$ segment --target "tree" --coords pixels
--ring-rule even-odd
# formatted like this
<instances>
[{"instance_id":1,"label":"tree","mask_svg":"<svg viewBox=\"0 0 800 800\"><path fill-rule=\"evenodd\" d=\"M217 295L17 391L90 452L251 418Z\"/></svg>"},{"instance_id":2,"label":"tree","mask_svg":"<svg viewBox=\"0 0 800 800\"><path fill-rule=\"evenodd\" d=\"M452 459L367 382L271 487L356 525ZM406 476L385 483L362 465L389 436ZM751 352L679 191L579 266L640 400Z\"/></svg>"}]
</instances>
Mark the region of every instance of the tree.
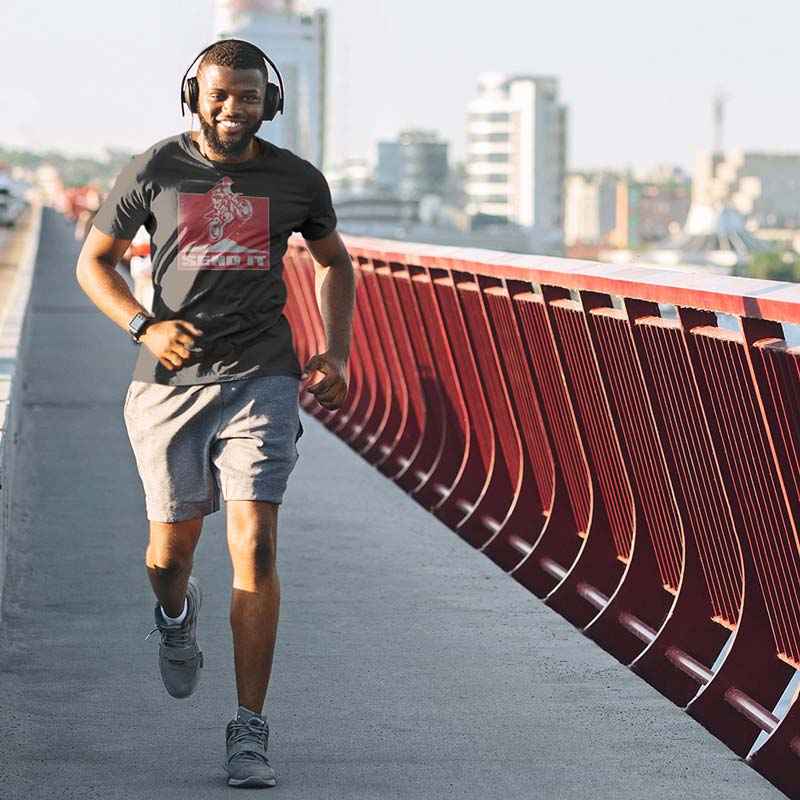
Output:
<instances>
[{"instance_id":1,"label":"tree","mask_svg":"<svg viewBox=\"0 0 800 800\"><path fill-rule=\"evenodd\" d=\"M748 277L759 278L780 281L800 281L800 258L792 252L782 253L775 251L765 251L754 254L747 270Z\"/></svg>"}]
</instances>

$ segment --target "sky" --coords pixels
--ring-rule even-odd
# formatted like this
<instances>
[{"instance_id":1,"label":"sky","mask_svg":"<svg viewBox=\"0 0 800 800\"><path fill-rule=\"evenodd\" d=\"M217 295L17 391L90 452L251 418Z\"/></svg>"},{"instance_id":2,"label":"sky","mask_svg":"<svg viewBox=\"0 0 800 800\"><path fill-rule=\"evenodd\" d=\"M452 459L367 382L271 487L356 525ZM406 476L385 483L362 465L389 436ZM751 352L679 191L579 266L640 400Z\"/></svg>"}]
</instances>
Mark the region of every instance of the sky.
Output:
<instances>
[{"instance_id":1,"label":"sky","mask_svg":"<svg viewBox=\"0 0 800 800\"><path fill-rule=\"evenodd\" d=\"M670 162L690 168L696 151L712 146L712 97L719 92L727 96L724 146L771 151L800 151L800 100L796 46L800 9L798 0L672 0L668 3L648 3L637 0L534 0L493 0L489 3L468 3L451 0L322 0L314 5L330 10L328 105L326 166L360 156L374 162L379 139L393 139L402 128L434 130L450 143L450 162L464 159L466 147L466 105L476 93L478 76L483 71L555 75L559 80L562 101L569 108L568 163L569 169L643 167ZM3 0L0 16L0 70L6 107L0 126L0 145L96 154L106 146L137 151L188 126L179 109L179 79L197 51L212 40L212 0Z\"/></svg>"}]
</instances>

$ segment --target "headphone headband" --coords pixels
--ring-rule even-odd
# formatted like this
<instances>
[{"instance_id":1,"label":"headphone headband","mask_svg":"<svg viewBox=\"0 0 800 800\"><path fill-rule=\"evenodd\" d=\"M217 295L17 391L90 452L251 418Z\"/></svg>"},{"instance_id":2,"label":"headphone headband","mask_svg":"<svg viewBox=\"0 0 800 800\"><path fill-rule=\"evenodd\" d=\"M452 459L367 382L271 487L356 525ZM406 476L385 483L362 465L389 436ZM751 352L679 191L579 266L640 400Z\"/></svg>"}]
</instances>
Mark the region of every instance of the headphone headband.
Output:
<instances>
[{"instance_id":1,"label":"headphone headband","mask_svg":"<svg viewBox=\"0 0 800 800\"><path fill-rule=\"evenodd\" d=\"M266 87L263 120L272 120L279 111L283 115L285 91L283 81L280 71L273 61L258 47L250 42L239 39L224 39L210 44L197 54L185 72L181 81L181 114L185 117L185 108L188 107L191 113L197 113L197 105L199 94L199 88L196 77L186 79L195 63L211 49L222 42L236 42L250 46L259 53L266 63L271 66L277 77L279 85L277 86L269 81L269 68L267 68L267 83Z\"/></svg>"}]
</instances>

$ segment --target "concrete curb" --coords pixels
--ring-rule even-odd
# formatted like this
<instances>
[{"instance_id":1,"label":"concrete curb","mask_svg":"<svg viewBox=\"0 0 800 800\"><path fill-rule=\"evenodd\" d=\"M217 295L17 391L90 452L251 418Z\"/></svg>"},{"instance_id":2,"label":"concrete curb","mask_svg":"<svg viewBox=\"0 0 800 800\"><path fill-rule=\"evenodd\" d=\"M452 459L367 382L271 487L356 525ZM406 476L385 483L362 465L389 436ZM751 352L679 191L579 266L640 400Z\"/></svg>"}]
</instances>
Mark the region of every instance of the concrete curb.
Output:
<instances>
[{"instance_id":1,"label":"concrete curb","mask_svg":"<svg viewBox=\"0 0 800 800\"><path fill-rule=\"evenodd\" d=\"M32 208L33 217L26 244L17 269L17 276L5 316L0 323L0 619L2 618L6 553L13 495L14 469L18 444L23 373L28 346L26 333L28 325L28 305L39 244L43 209L38 205Z\"/></svg>"}]
</instances>

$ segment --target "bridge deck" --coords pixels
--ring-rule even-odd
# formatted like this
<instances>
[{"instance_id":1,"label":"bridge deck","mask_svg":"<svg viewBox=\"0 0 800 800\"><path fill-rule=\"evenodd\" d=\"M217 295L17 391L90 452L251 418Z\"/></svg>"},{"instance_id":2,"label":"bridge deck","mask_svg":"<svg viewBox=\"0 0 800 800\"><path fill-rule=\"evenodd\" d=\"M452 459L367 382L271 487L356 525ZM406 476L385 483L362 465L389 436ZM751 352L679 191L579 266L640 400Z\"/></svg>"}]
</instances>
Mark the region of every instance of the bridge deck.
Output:
<instances>
[{"instance_id":1,"label":"bridge deck","mask_svg":"<svg viewBox=\"0 0 800 800\"><path fill-rule=\"evenodd\" d=\"M283 798L565 798L769 798L783 796L703 729L455 536L312 419L306 418L302 454L281 513L279 560L283 599L274 677L266 705L272 729L271 750ZM4 618L0 634L0 783L5 800L34 797L91 798L207 798L228 796L222 766L225 723L236 707L227 608L231 571L225 547L223 514L209 516L194 567L206 594L199 630L206 663L200 690L185 702L168 698L157 675L156 642L142 640L150 628L153 602L143 565L145 530L143 498L122 422L121 407L135 352L125 335L93 309L73 281L76 244L62 219L47 212L32 299L33 327L24 401L23 453L9 554Z\"/></svg>"}]
</instances>

